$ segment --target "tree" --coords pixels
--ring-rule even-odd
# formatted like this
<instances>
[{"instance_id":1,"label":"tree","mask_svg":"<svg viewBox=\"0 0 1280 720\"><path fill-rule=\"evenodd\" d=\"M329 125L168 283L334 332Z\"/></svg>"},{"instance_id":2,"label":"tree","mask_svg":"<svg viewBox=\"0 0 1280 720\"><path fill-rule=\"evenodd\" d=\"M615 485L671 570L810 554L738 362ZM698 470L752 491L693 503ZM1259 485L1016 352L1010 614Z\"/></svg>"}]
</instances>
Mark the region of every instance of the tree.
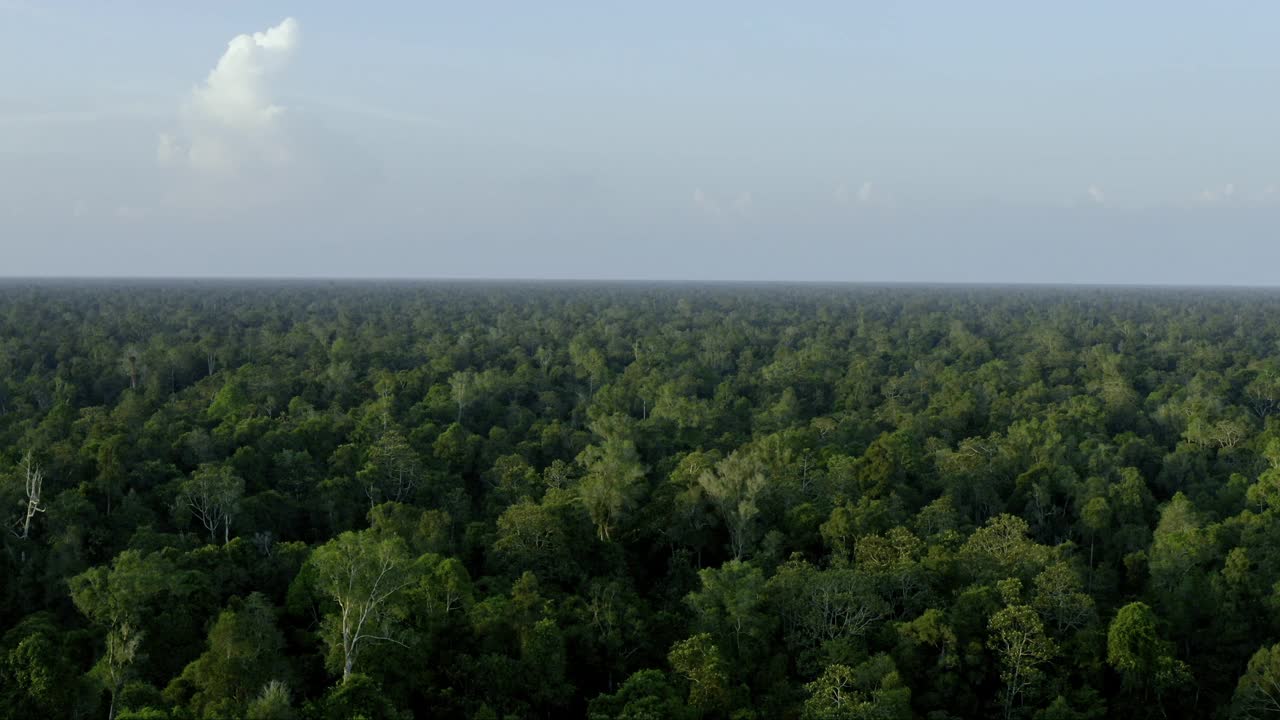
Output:
<instances>
[{"instance_id":1,"label":"tree","mask_svg":"<svg viewBox=\"0 0 1280 720\"><path fill-rule=\"evenodd\" d=\"M108 630L105 643L105 651L102 657L91 670L90 674L98 679L109 692L111 697L107 719L112 720L115 716L117 698L127 680L131 677L135 661L140 660L139 649L143 634L127 622Z\"/></svg>"},{"instance_id":2,"label":"tree","mask_svg":"<svg viewBox=\"0 0 1280 720\"><path fill-rule=\"evenodd\" d=\"M215 544L219 527L223 531L224 543L229 542L229 528L232 520L239 510L239 503L244 491L244 481L233 473L232 469L226 465L202 464L180 488L179 501L203 526L210 534L210 542Z\"/></svg>"},{"instance_id":3,"label":"tree","mask_svg":"<svg viewBox=\"0 0 1280 720\"><path fill-rule=\"evenodd\" d=\"M47 509L42 503L42 496L44 476L42 469L34 461L32 454L29 450L24 456L19 466L23 476L23 485L26 498L24 509L15 525L17 526L12 531L17 538L24 540L28 539L30 532L31 520L38 513L43 513Z\"/></svg>"},{"instance_id":4,"label":"tree","mask_svg":"<svg viewBox=\"0 0 1280 720\"><path fill-rule=\"evenodd\" d=\"M317 591L337 607L324 616L322 635L330 647L330 658L340 667L344 684L351 676L356 662L366 646L380 642L402 643L393 636L403 616L400 593L417 579L413 565L400 539L380 537L369 531L344 533L314 551L308 562Z\"/></svg>"},{"instance_id":5,"label":"tree","mask_svg":"<svg viewBox=\"0 0 1280 720\"><path fill-rule=\"evenodd\" d=\"M1041 619L1031 606L1016 603L1021 584L1016 580L1001 582L1001 591L1009 605L994 614L989 621L990 636L987 644L998 653L1001 667L1000 677L1005 686L1002 700L1003 714L1006 719L1012 717L1017 704L1038 685L1043 675L1040 667L1052 659L1057 651L1055 644L1045 633Z\"/></svg>"},{"instance_id":6,"label":"tree","mask_svg":"<svg viewBox=\"0 0 1280 720\"><path fill-rule=\"evenodd\" d=\"M967 572L977 578L992 580L1017 576L1026 577L1044 562L1048 555L1048 548L1037 544L1028 537L1029 525L1023 518L1013 515L1003 514L992 518L968 538L960 550L961 557L966 563Z\"/></svg>"},{"instance_id":7,"label":"tree","mask_svg":"<svg viewBox=\"0 0 1280 720\"><path fill-rule=\"evenodd\" d=\"M1253 654L1244 673L1238 680L1232 703L1232 718L1263 718L1280 716L1280 644L1268 647L1263 647Z\"/></svg>"},{"instance_id":8,"label":"tree","mask_svg":"<svg viewBox=\"0 0 1280 720\"><path fill-rule=\"evenodd\" d=\"M37 613L21 620L0 639L0 711L14 717L69 717L74 715L77 704L83 701L83 689L79 669L75 666L73 653L68 652L66 635L60 632L51 614Z\"/></svg>"},{"instance_id":9,"label":"tree","mask_svg":"<svg viewBox=\"0 0 1280 720\"><path fill-rule=\"evenodd\" d=\"M1108 628L1107 647L1107 662L1121 675L1125 688L1131 692L1154 690L1158 697L1168 690L1186 683L1190 677L1189 667L1173 657L1170 644L1160 639L1157 630L1157 617L1150 607L1141 602L1132 602L1121 608Z\"/></svg>"},{"instance_id":10,"label":"tree","mask_svg":"<svg viewBox=\"0 0 1280 720\"><path fill-rule=\"evenodd\" d=\"M565 524L562 491L549 492L542 503L526 501L511 505L496 519L497 536L493 544L493 554L499 565L516 572L531 570L546 578L568 578L576 573L576 565L569 535ZM570 506L575 512L581 512Z\"/></svg>"},{"instance_id":11,"label":"tree","mask_svg":"<svg viewBox=\"0 0 1280 720\"><path fill-rule=\"evenodd\" d=\"M698 476L698 483L716 509L730 536L730 547L734 560L742 560L753 537L753 523L759 512L759 501L767 486L764 475L758 463L741 451L733 453Z\"/></svg>"},{"instance_id":12,"label":"tree","mask_svg":"<svg viewBox=\"0 0 1280 720\"><path fill-rule=\"evenodd\" d=\"M234 598L230 606L219 614L208 634L208 648L200 657L188 665L166 691L166 695L188 707L199 708L205 715L234 716L242 714L255 693L272 681L282 680L288 671L283 655L284 637L276 627L273 607L265 596L255 592L243 601Z\"/></svg>"},{"instance_id":13,"label":"tree","mask_svg":"<svg viewBox=\"0 0 1280 720\"><path fill-rule=\"evenodd\" d=\"M388 430L382 434L370 450L367 465L357 474L371 507L386 501L399 502L408 501L418 483L420 472L420 463L415 453L401 433L395 430Z\"/></svg>"},{"instance_id":14,"label":"tree","mask_svg":"<svg viewBox=\"0 0 1280 720\"><path fill-rule=\"evenodd\" d=\"M737 658L741 660L750 655L749 650L764 639L768 618L764 611L765 580L761 571L748 563L731 559L718 569L704 569L699 572L702 587L688 596L687 601L698 615L700 626L730 643Z\"/></svg>"},{"instance_id":15,"label":"tree","mask_svg":"<svg viewBox=\"0 0 1280 720\"><path fill-rule=\"evenodd\" d=\"M461 423L463 412L470 399L471 394L476 382L476 373L470 369L456 372L449 378L450 389L453 400L457 407L456 423Z\"/></svg>"},{"instance_id":16,"label":"tree","mask_svg":"<svg viewBox=\"0 0 1280 720\"><path fill-rule=\"evenodd\" d=\"M129 378L131 389L136 389L138 385L141 371L141 352L135 345L127 345L124 350L121 357L121 366Z\"/></svg>"},{"instance_id":17,"label":"tree","mask_svg":"<svg viewBox=\"0 0 1280 720\"><path fill-rule=\"evenodd\" d=\"M294 720L296 715L291 706L289 686L278 680L272 680L263 686L260 693L250 703L245 714L246 720Z\"/></svg>"},{"instance_id":18,"label":"tree","mask_svg":"<svg viewBox=\"0 0 1280 720\"><path fill-rule=\"evenodd\" d=\"M599 539L603 541L610 541L612 529L628 509L635 505L643 488L644 470L632 441L618 437L606 438L600 445L592 445L585 449L578 459L587 470L578 487L578 495L595 525Z\"/></svg>"},{"instance_id":19,"label":"tree","mask_svg":"<svg viewBox=\"0 0 1280 720\"><path fill-rule=\"evenodd\" d=\"M639 671L631 675L614 694L602 694L590 702L587 718L591 720L692 720L694 713L684 704L676 690L661 671L650 669Z\"/></svg>"},{"instance_id":20,"label":"tree","mask_svg":"<svg viewBox=\"0 0 1280 720\"><path fill-rule=\"evenodd\" d=\"M1044 619L1049 622L1055 631L1060 635L1074 631L1095 620L1094 599L1084 593L1079 576L1064 560L1049 566L1035 577L1032 604Z\"/></svg>"},{"instance_id":21,"label":"tree","mask_svg":"<svg viewBox=\"0 0 1280 720\"><path fill-rule=\"evenodd\" d=\"M909 720L911 716L911 690L903 685L891 659L885 655L878 655L854 668L841 664L829 665L816 680L805 685L809 695L803 706L801 720Z\"/></svg>"},{"instance_id":22,"label":"tree","mask_svg":"<svg viewBox=\"0 0 1280 720\"><path fill-rule=\"evenodd\" d=\"M768 582L768 593L771 605L781 617L785 636L793 647L813 649L839 641L848 641L863 637L885 618L891 609L886 601L876 592L874 580L848 568L818 569L806 561L793 560L784 564Z\"/></svg>"},{"instance_id":23,"label":"tree","mask_svg":"<svg viewBox=\"0 0 1280 720\"><path fill-rule=\"evenodd\" d=\"M728 702L728 673L718 647L710 634L702 633L673 644L668 656L668 660L673 670L689 683L688 702L690 706L703 712L714 712L725 707Z\"/></svg>"},{"instance_id":24,"label":"tree","mask_svg":"<svg viewBox=\"0 0 1280 720\"><path fill-rule=\"evenodd\" d=\"M147 612L150 602L174 585L174 569L173 564L159 554L144 555L137 550L126 550L116 557L110 566L95 567L69 580L72 601L86 617L106 629L106 650L92 672L112 696L107 720L114 718L116 697L133 671L134 665L141 658L139 650L148 618Z\"/></svg>"}]
</instances>

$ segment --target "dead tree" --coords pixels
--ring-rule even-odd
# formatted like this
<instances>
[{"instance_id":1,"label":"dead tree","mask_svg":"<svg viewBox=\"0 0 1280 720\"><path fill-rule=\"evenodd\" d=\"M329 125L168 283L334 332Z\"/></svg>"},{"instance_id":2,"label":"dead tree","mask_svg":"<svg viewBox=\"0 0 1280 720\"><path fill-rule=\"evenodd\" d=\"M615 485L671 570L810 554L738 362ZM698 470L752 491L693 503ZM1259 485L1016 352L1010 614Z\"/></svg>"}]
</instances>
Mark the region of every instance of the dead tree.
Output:
<instances>
[{"instance_id":1,"label":"dead tree","mask_svg":"<svg viewBox=\"0 0 1280 720\"><path fill-rule=\"evenodd\" d=\"M42 505L41 498L44 477L42 469L34 462L32 453L28 452L24 457L20 466L24 474L26 499L25 511L16 524L22 529L15 528L10 531L19 539L28 540L32 518L38 513L45 512L46 508Z\"/></svg>"}]
</instances>

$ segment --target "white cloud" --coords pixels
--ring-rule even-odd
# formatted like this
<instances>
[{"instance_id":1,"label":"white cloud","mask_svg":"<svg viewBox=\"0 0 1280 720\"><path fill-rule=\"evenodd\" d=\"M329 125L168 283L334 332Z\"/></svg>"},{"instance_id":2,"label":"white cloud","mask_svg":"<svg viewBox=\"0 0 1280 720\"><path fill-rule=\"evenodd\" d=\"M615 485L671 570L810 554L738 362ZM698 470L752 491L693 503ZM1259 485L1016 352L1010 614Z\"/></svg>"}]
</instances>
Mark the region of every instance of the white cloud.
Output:
<instances>
[{"instance_id":1,"label":"white cloud","mask_svg":"<svg viewBox=\"0 0 1280 720\"><path fill-rule=\"evenodd\" d=\"M748 190L743 190L732 196L726 196L724 202L700 187L694 190L692 197L694 207L703 214L717 220L722 220L728 218L748 218L754 206L754 197L752 192Z\"/></svg>"},{"instance_id":2,"label":"white cloud","mask_svg":"<svg viewBox=\"0 0 1280 720\"><path fill-rule=\"evenodd\" d=\"M1237 194L1237 189L1235 184L1230 182L1218 188L1211 188L1203 190L1198 197L1199 202L1204 205L1218 205L1231 203L1235 198Z\"/></svg>"},{"instance_id":3,"label":"white cloud","mask_svg":"<svg viewBox=\"0 0 1280 720\"><path fill-rule=\"evenodd\" d=\"M151 213L148 209L129 205L122 205L115 208L114 212L114 216L121 221L138 221L147 218Z\"/></svg>"},{"instance_id":4,"label":"white cloud","mask_svg":"<svg viewBox=\"0 0 1280 720\"><path fill-rule=\"evenodd\" d=\"M700 211L714 217L719 217L723 214L719 203L700 187L694 190L692 199L695 207Z\"/></svg>"},{"instance_id":5,"label":"white cloud","mask_svg":"<svg viewBox=\"0 0 1280 720\"><path fill-rule=\"evenodd\" d=\"M274 100L273 83L298 47L300 39L299 25L292 17L262 32L238 35L229 42L226 50L203 83L193 90L180 109L178 130L160 135L158 140L156 158L161 165L186 169L199 173L218 176L234 176L243 172L288 165L292 158L292 148L285 121L287 109Z\"/></svg>"},{"instance_id":6,"label":"white cloud","mask_svg":"<svg viewBox=\"0 0 1280 720\"><path fill-rule=\"evenodd\" d=\"M1087 193L1090 200L1097 205L1104 205L1106 202L1106 195L1103 189L1096 185L1097 184L1088 186Z\"/></svg>"},{"instance_id":7,"label":"white cloud","mask_svg":"<svg viewBox=\"0 0 1280 720\"><path fill-rule=\"evenodd\" d=\"M851 189L847 184L842 183L837 186L834 193L836 204L846 207L855 206L869 207L867 206L887 205L887 199L872 181L864 181L855 189Z\"/></svg>"},{"instance_id":8,"label":"white cloud","mask_svg":"<svg viewBox=\"0 0 1280 720\"><path fill-rule=\"evenodd\" d=\"M857 194L857 200L859 204L869 204L874 199L874 185L869 181L865 181L859 188Z\"/></svg>"}]
</instances>

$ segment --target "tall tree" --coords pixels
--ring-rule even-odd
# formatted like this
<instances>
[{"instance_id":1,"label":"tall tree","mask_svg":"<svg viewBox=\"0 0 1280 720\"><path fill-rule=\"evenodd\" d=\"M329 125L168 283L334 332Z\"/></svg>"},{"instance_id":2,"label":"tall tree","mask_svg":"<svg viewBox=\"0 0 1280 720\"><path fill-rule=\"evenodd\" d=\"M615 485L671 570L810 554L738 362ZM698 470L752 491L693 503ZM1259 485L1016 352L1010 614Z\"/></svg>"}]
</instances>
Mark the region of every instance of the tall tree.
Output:
<instances>
[{"instance_id":1,"label":"tall tree","mask_svg":"<svg viewBox=\"0 0 1280 720\"><path fill-rule=\"evenodd\" d=\"M234 474L230 466L215 464L202 464L181 486L179 501L201 524L209 533L211 543L216 543L218 531L221 527L224 543L229 542L229 529L232 521L239 509L240 500L244 492L244 480Z\"/></svg>"},{"instance_id":2,"label":"tall tree","mask_svg":"<svg viewBox=\"0 0 1280 720\"><path fill-rule=\"evenodd\" d=\"M730 548L734 559L742 560L754 538L754 522L760 512L759 502L767 487L765 476L759 464L746 453L739 451L733 453L699 476L698 482L716 510L729 534Z\"/></svg>"},{"instance_id":3,"label":"tall tree","mask_svg":"<svg viewBox=\"0 0 1280 720\"><path fill-rule=\"evenodd\" d=\"M139 649L149 621L148 609L156 598L175 585L175 568L171 562L159 554L145 555L135 550L126 550L116 557L110 566L97 566L69 580L72 601L86 617L106 630L105 650L93 672L112 696L107 719L114 719L117 695L133 672L136 662L141 659Z\"/></svg>"},{"instance_id":4,"label":"tall tree","mask_svg":"<svg viewBox=\"0 0 1280 720\"><path fill-rule=\"evenodd\" d=\"M579 457L579 461L587 470L578 487L578 495L596 528L599 539L606 541L611 539L613 530L626 512L636 504L643 489L644 469L632 440L617 437L606 438L601 444L588 446Z\"/></svg>"},{"instance_id":5,"label":"tall tree","mask_svg":"<svg viewBox=\"0 0 1280 720\"><path fill-rule=\"evenodd\" d=\"M416 581L415 567L399 538L381 536L370 531L344 533L314 551L308 562L316 591L333 603L334 609L324 615L322 635L330 647L332 661L340 668L344 684L351 676L357 660L367 646L383 642L402 643L395 635L403 618L402 591Z\"/></svg>"},{"instance_id":6,"label":"tall tree","mask_svg":"<svg viewBox=\"0 0 1280 720\"><path fill-rule=\"evenodd\" d=\"M47 508L42 503L44 476L43 470L35 462L32 454L29 450L23 457L19 467L22 477L24 497L23 510L12 531L14 535L20 539L25 540L29 538L30 534L31 521L36 514L45 512Z\"/></svg>"}]
</instances>

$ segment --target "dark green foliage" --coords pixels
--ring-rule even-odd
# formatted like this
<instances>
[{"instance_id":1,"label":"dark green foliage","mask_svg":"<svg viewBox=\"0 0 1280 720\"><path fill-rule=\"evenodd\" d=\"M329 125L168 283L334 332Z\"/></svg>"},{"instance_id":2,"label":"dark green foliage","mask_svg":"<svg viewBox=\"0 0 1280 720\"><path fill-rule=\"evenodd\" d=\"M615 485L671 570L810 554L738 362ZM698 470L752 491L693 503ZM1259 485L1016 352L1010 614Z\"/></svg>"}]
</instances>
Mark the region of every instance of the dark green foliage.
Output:
<instances>
[{"instance_id":1,"label":"dark green foliage","mask_svg":"<svg viewBox=\"0 0 1280 720\"><path fill-rule=\"evenodd\" d=\"M0 292L0 717L279 720L581 717L619 719L1267 717L1280 709L1280 294L1257 291L522 284L8 283ZM28 452L44 485L32 488Z\"/></svg>"}]
</instances>

